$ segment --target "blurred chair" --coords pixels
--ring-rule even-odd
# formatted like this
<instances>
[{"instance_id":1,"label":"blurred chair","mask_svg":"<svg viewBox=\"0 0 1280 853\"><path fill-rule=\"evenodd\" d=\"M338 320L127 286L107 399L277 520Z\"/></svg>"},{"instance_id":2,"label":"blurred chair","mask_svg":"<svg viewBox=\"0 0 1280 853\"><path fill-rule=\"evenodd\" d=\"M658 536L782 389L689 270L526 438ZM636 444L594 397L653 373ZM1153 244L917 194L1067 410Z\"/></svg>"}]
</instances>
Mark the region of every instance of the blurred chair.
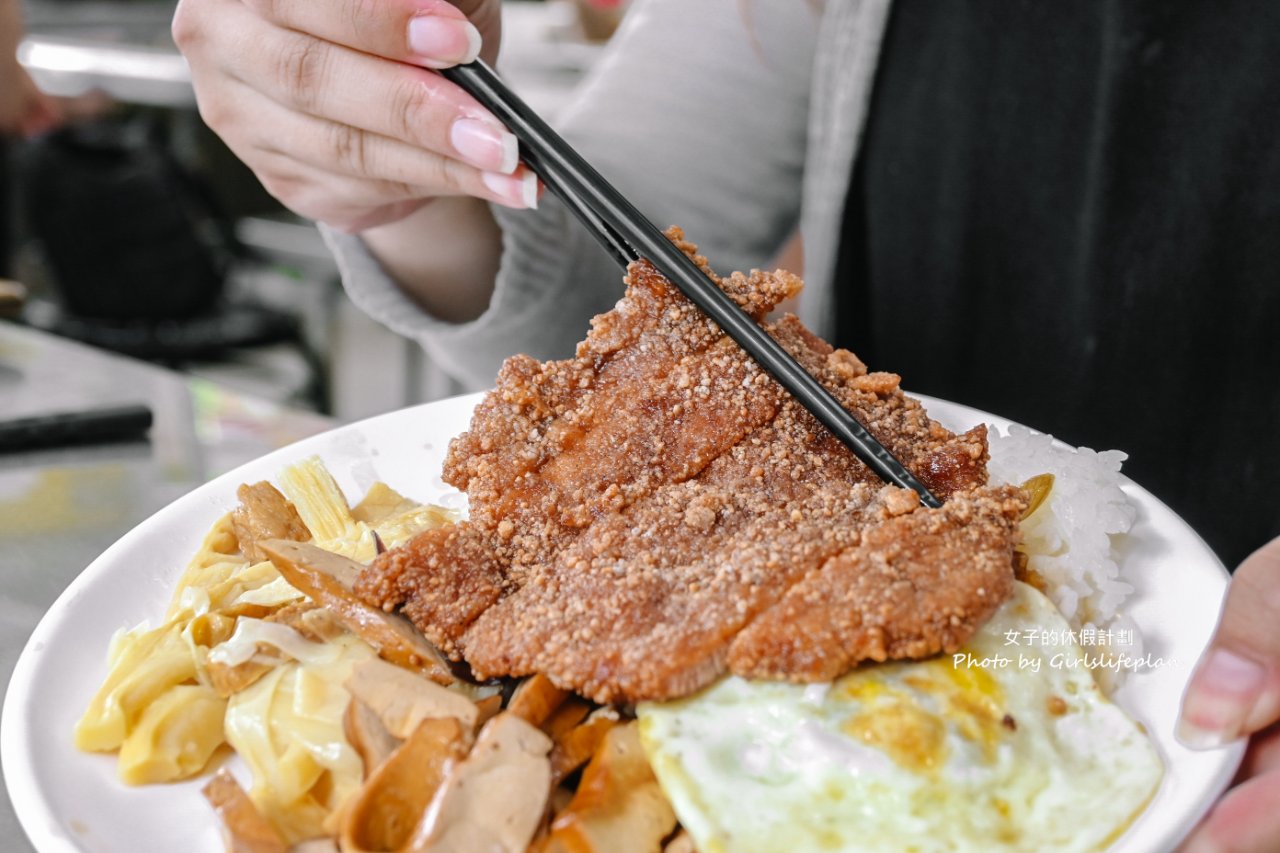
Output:
<instances>
[{"instance_id":1,"label":"blurred chair","mask_svg":"<svg viewBox=\"0 0 1280 853\"><path fill-rule=\"evenodd\" d=\"M59 298L58 304L24 312L26 322L92 345L181 369L195 361L219 361L245 350L283 344L294 348L307 365L308 377L304 395L319 411L329 411L325 364L307 342L299 315L244 296L231 296L226 283L236 265L252 258L205 185L171 155L160 120L143 110L67 127L29 145L20 166L20 197L28 232L41 248Z\"/></svg>"}]
</instances>

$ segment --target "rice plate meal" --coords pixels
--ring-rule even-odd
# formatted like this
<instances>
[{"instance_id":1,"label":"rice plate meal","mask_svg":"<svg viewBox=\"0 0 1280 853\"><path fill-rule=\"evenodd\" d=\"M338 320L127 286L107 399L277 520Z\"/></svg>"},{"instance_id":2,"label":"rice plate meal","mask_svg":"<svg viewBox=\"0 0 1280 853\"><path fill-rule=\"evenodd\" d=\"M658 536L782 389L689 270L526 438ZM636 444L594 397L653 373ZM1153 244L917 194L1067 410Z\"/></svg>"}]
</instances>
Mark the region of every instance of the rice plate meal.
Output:
<instances>
[{"instance_id":1,"label":"rice plate meal","mask_svg":"<svg viewBox=\"0 0 1280 853\"><path fill-rule=\"evenodd\" d=\"M671 237L944 503L936 510L873 474L643 260L630 266L626 295L594 324L572 359L547 362L513 356L450 449L442 477L468 497L466 513L419 503L380 483L352 503L318 457L285 467L271 482L245 483L184 570L162 619L118 634L108 651L108 674L74 730L79 749L116 754L121 781L138 786L208 776L204 791L231 850L796 853L803 851L1085 851L1106 849L1150 803L1165 770L1145 730L1107 696L1142 660L1139 627L1124 612L1132 588L1114 544L1136 519L1119 474L1124 454L1069 448L1029 429L949 431L901 389L898 375L870 370L852 353L831 347L790 316L765 319L802 284L785 272L717 277L677 231Z\"/></svg>"}]
</instances>

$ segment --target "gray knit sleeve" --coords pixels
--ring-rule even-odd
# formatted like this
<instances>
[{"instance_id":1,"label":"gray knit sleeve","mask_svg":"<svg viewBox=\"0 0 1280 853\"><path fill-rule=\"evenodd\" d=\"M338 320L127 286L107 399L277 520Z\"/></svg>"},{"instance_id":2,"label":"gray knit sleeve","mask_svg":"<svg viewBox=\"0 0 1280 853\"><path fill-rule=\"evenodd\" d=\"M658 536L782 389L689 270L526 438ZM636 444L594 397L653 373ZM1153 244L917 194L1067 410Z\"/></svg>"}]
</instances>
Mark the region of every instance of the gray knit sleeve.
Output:
<instances>
[{"instance_id":1,"label":"gray knit sleeve","mask_svg":"<svg viewBox=\"0 0 1280 853\"><path fill-rule=\"evenodd\" d=\"M522 352L543 359L571 356L576 341L583 336L590 317L607 309L621 295L620 272L583 229L571 223L567 211L553 200L544 200L538 211L514 212L495 205L493 209L503 231L503 262L489 307L476 319L462 324L443 321L426 312L396 286L359 238L321 225L321 232L336 258L345 290L355 305L387 328L422 344L432 362L459 383L463 391L489 389L504 358ZM582 286L596 281L605 287Z\"/></svg>"},{"instance_id":2,"label":"gray knit sleeve","mask_svg":"<svg viewBox=\"0 0 1280 853\"><path fill-rule=\"evenodd\" d=\"M819 17L804 0L642 0L632 7L622 28L560 122L561 133L661 228L678 223L720 271L748 269L764 264L796 227L800 200L810 73ZM359 307L392 329L421 342L434 362L468 388L488 388L503 358L520 351L541 358L568 356L585 333L589 317L608 309L622 294L620 270L561 206L547 194L536 212L493 208L503 234L503 255L492 301L480 318L463 324L448 324L426 314L396 288L356 237L322 229L337 258L348 294Z\"/></svg>"}]
</instances>

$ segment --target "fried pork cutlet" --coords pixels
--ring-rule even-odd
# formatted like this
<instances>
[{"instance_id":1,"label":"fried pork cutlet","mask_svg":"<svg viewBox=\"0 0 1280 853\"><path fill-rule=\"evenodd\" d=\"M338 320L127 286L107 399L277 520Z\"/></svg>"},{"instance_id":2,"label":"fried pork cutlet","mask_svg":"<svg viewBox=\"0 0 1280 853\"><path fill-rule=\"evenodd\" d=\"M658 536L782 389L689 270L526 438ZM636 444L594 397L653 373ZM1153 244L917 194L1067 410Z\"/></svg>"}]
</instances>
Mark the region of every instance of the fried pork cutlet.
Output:
<instances>
[{"instance_id":1,"label":"fried pork cutlet","mask_svg":"<svg viewBox=\"0 0 1280 853\"><path fill-rule=\"evenodd\" d=\"M371 605L402 610L446 655L467 661L478 676L545 674L557 685L605 703L669 698L690 693L725 673L799 681L827 680L864 660L922 657L960 647L1011 591L1013 543L1025 498L1015 488L987 486L985 430L952 435L900 391L895 374L871 373L852 353L831 348L790 316L765 327L946 504L939 510L924 509L911 491L884 485L646 262L630 267L627 293L613 310L597 318L573 360L543 363L519 356L508 361L466 432L451 444L444 478L469 494L470 520L420 536L374 561L356 588ZM756 273L717 279L721 287L759 321L801 285L792 275Z\"/></svg>"}]
</instances>

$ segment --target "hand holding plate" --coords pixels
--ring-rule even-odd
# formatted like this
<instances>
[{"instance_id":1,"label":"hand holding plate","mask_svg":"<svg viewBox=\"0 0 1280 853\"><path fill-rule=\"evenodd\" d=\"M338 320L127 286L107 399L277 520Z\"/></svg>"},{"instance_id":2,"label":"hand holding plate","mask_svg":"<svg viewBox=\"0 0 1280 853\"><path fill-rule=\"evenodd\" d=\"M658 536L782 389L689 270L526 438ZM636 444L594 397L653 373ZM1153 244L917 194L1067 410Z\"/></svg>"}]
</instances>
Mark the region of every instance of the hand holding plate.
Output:
<instances>
[{"instance_id":1,"label":"hand holding plate","mask_svg":"<svg viewBox=\"0 0 1280 853\"><path fill-rule=\"evenodd\" d=\"M1280 538L1276 538L1245 560L1233 576L1217 631L1199 665L1184 698L1178 736L1188 747L1211 748L1241 737L1252 738L1235 787L1228 791L1180 850L1184 853L1280 849L1280 815L1274 806L1280 799L1280 566Z\"/></svg>"}]
</instances>

